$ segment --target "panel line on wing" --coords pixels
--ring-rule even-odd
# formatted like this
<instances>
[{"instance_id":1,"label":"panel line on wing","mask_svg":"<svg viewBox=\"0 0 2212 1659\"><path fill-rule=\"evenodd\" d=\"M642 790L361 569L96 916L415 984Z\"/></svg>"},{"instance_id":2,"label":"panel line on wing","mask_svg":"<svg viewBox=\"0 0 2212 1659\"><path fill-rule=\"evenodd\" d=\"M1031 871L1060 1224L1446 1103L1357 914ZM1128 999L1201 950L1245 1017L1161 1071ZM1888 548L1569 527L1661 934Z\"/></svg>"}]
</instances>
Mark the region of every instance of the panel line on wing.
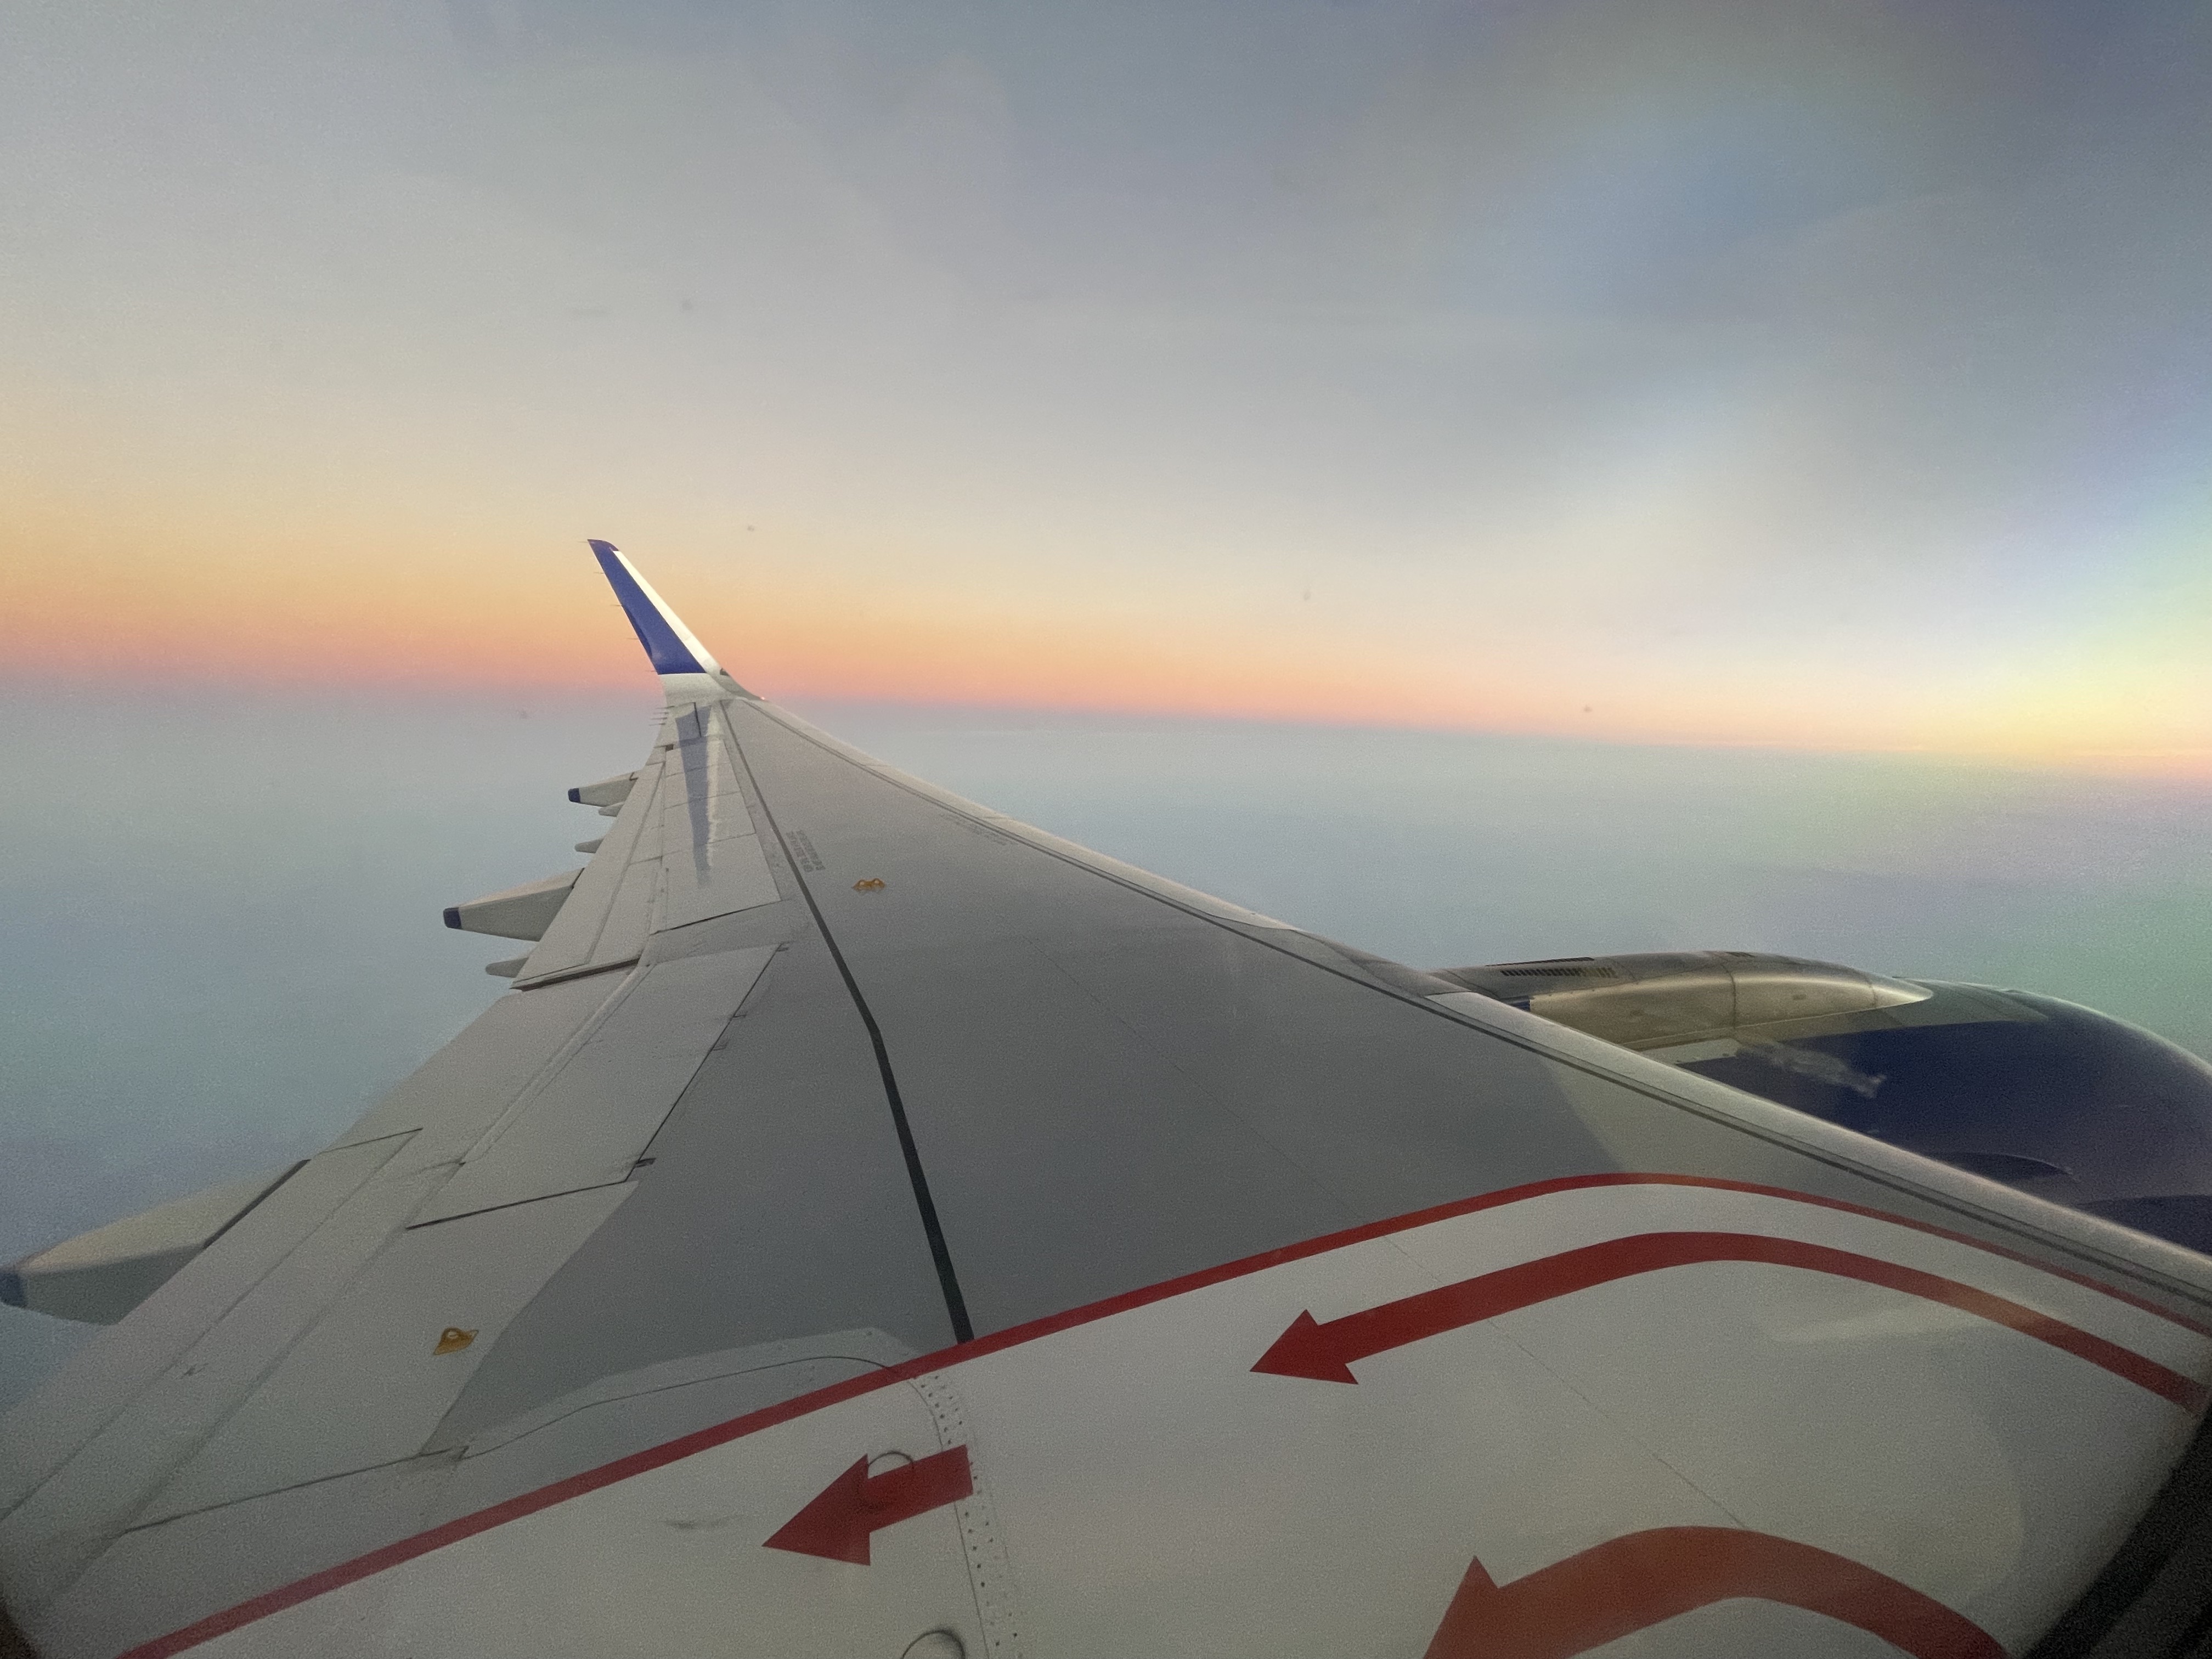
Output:
<instances>
[{"instance_id":1,"label":"panel line on wing","mask_svg":"<svg viewBox=\"0 0 2212 1659\"><path fill-rule=\"evenodd\" d=\"M2202 1295L2200 1282L2176 1271L2180 1247L2160 1246L2171 1261L2145 1261L2142 1239L2098 1218L2059 1208L1732 1088L1516 1011L1475 992L1423 993L1377 978L1349 957L1334 963L1295 948L1287 940L1304 938L1339 952L1349 948L1304 931L1244 924L1107 867L1120 861L1074 857L1085 849L898 773L765 701L750 704L790 735L862 773L983 830L1225 930L1260 947L1391 1001L1425 1009L1566 1071L1743 1133L1792 1154L1816 1161L2016 1239L2058 1243L2069 1255L2186 1295Z\"/></svg>"},{"instance_id":2,"label":"panel line on wing","mask_svg":"<svg viewBox=\"0 0 2212 1659\"><path fill-rule=\"evenodd\" d=\"M867 1032L957 1343L972 1341L975 1333L882 1031L781 829L740 744L732 745L785 860Z\"/></svg>"}]
</instances>

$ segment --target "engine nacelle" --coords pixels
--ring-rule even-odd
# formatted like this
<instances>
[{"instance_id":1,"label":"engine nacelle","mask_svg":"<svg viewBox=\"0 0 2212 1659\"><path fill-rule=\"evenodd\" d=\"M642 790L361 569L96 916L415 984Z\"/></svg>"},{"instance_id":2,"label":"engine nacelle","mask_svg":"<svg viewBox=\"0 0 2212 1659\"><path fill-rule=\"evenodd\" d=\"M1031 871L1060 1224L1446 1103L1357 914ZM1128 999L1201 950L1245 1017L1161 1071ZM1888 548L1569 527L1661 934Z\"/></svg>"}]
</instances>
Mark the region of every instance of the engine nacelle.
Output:
<instances>
[{"instance_id":1,"label":"engine nacelle","mask_svg":"<svg viewBox=\"0 0 2212 1659\"><path fill-rule=\"evenodd\" d=\"M2081 1006L2017 990L1942 981L1910 981L1806 959L1743 952L1635 954L1446 969L1438 977L1872 1137L2200 1250L2212 1251L2212 1066L2154 1034Z\"/></svg>"}]
</instances>

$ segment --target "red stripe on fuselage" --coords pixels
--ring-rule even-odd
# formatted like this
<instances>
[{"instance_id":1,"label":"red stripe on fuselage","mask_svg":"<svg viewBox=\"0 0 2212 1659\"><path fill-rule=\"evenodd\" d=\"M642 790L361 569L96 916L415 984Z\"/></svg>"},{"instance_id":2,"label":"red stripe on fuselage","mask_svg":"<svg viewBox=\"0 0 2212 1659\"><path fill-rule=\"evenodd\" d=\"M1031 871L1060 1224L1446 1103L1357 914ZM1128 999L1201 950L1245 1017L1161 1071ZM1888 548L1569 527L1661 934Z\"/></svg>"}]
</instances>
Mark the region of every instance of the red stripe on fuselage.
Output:
<instances>
[{"instance_id":1,"label":"red stripe on fuselage","mask_svg":"<svg viewBox=\"0 0 2212 1659\"><path fill-rule=\"evenodd\" d=\"M1486 1273L1321 1323L1303 1313L1251 1369L1259 1372L1352 1383L1352 1363L1449 1331L1610 1282L1670 1268L1704 1263L1752 1262L1798 1268L1879 1285L1960 1310L2070 1353L2194 1413L2207 1401L2204 1385L2132 1351L2018 1303L1942 1276L1865 1255L1789 1238L1714 1231L1647 1233L1605 1241Z\"/></svg>"},{"instance_id":2,"label":"red stripe on fuselage","mask_svg":"<svg viewBox=\"0 0 2212 1659\"><path fill-rule=\"evenodd\" d=\"M1769 1534L1729 1528L1684 1527L1651 1529L1612 1540L1500 1587L1477 1560L1471 1565L1425 1653L1425 1659L1565 1659L1709 1604L1732 1599L1756 1599L1803 1608L1866 1631L1917 1659L2006 1659L2002 1647L1978 1626L1931 1597L1848 1558Z\"/></svg>"},{"instance_id":3,"label":"red stripe on fuselage","mask_svg":"<svg viewBox=\"0 0 2212 1659\"><path fill-rule=\"evenodd\" d=\"M244 1626L539 1510L871 1392L1181 1295L1413 1228L1569 1191L1621 1186L1670 1186L1749 1194L1866 1217L1960 1243L2084 1286L2200 1334L2212 1336L2212 1329L2141 1297L2008 1249L1938 1226L1843 1200L1761 1184L1673 1173L1609 1172L1554 1178L1486 1194L1299 1242L1015 1326L865 1376L852 1378L633 1454L394 1542L217 1613L126 1651L118 1659L166 1659Z\"/></svg>"}]
</instances>

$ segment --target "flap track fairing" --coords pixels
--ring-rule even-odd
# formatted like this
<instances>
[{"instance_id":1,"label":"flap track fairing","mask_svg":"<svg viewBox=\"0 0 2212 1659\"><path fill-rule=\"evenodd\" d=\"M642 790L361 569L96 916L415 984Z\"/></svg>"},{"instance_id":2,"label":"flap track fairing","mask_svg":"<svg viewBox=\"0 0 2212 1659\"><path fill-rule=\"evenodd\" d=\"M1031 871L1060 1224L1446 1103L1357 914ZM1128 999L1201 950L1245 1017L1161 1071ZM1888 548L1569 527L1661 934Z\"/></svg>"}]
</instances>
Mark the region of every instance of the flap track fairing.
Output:
<instances>
[{"instance_id":1,"label":"flap track fairing","mask_svg":"<svg viewBox=\"0 0 2212 1659\"><path fill-rule=\"evenodd\" d=\"M450 928L528 940L542 939L583 871L575 869L450 907L444 911L445 924Z\"/></svg>"}]
</instances>

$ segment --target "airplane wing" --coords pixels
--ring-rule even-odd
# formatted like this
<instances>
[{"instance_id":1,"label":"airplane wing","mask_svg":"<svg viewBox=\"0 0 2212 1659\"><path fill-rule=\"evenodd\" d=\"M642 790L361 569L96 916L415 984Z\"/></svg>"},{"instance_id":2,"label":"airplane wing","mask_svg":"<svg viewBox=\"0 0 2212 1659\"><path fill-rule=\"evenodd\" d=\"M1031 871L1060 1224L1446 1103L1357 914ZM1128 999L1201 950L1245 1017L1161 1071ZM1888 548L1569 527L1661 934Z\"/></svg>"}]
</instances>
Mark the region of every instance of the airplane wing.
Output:
<instances>
[{"instance_id":1,"label":"airplane wing","mask_svg":"<svg viewBox=\"0 0 2212 1659\"><path fill-rule=\"evenodd\" d=\"M0 1592L40 1653L79 1656L1261 1653L2002 1655L2117 1613L2113 1575L2164 1571L2212 1375L2212 1261L1893 1149L1095 854L884 766L739 687L615 548L592 545L667 694L665 723L635 770L571 792L609 819L586 868L449 911L449 922L528 938L509 992L324 1153L193 1216L183 1245L125 1227L113 1284L179 1266L0 1426ZM17 1266L11 1299L103 1306L100 1234Z\"/></svg>"}]
</instances>

